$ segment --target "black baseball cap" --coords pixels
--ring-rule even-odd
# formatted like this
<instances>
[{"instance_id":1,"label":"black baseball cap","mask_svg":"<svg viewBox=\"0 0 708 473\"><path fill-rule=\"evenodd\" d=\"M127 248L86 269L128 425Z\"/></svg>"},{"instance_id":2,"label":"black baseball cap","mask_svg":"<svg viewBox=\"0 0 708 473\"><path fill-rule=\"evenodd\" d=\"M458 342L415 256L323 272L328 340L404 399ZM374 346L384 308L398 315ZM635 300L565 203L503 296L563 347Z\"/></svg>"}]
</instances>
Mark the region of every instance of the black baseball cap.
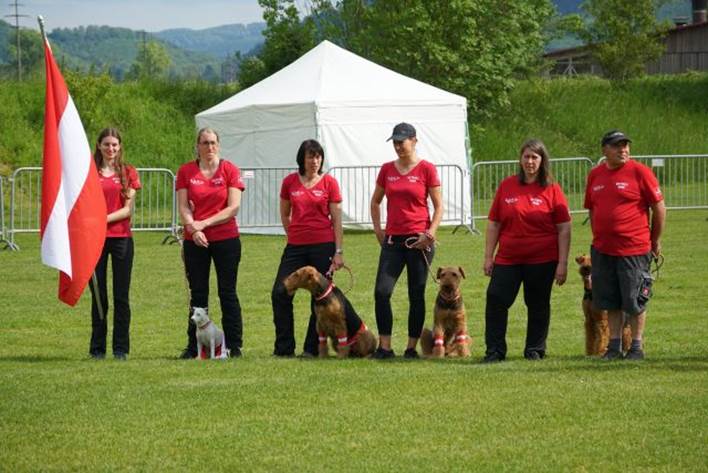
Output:
<instances>
[{"instance_id":1,"label":"black baseball cap","mask_svg":"<svg viewBox=\"0 0 708 473\"><path fill-rule=\"evenodd\" d=\"M410 124L403 122L396 125L393 129L392 135L386 141L394 140L395 141L402 141L406 139L416 137L416 131L414 127Z\"/></svg>"},{"instance_id":2,"label":"black baseball cap","mask_svg":"<svg viewBox=\"0 0 708 473\"><path fill-rule=\"evenodd\" d=\"M618 130L611 130L604 135L601 142L602 146L609 145L607 144L613 145L620 142L632 142L632 140L622 132Z\"/></svg>"}]
</instances>

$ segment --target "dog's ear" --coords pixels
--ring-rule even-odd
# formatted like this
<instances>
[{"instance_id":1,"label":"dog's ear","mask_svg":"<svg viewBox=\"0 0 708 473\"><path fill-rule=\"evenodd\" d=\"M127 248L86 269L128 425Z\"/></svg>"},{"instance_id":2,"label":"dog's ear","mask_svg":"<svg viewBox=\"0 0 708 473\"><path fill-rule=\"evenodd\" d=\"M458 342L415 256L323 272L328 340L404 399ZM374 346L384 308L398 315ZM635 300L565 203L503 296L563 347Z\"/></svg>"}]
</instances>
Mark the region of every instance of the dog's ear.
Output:
<instances>
[{"instance_id":1,"label":"dog's ear","mask_svg":"<svg viewBox=\"0 0 708 473\"><path fill-rule=\"evenodd\" d=\"M443 270L443 268L441 267L439 267L436 274L436 279L440 279L441 274Z\"/></svg>"},{"instance_id":2,"label":"dog's ear","mask_svg":"<svg viewBox=\"0 0 708 473\"><path fill-rule=\"evenodd\" d=\"M464 271L462 267L461 266L457 268L462 276L462 278L466 278L465 272Z\"/></svg>"},{"instance_id":3,"label":"dog's ear","mask_svg":"<svg viewBox=\"0 0 708 473\"><path fill-rule=\"evenodd\" d=\"M583 260L585 259L585 255L580 255L575 258L576 263L581 264L582 264Z\"/></svg>"}]
</instances>

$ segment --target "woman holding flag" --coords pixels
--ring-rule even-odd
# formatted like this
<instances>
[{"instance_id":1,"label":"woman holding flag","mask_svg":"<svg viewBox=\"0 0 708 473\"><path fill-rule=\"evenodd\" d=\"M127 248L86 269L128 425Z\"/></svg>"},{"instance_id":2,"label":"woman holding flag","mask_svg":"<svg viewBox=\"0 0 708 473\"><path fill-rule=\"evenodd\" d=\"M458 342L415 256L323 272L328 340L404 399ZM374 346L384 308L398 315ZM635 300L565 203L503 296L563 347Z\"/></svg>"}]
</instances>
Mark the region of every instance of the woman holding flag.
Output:
<instances>
[{"instance_id":1,"label":"woman holding flag","mask_svg":"<svg viewBox=\"0 0 708 473\"><path fill-rule=\"evenodd\" d=\"M129 300L129 291L134 251L130 222L136 190L142 188L135 168L123 162L122 140L119 131L114 128L105 128L98 136L94 153L94 159L106 203L107 213L107 230L102 252L95 269L90 287L92 294L92 332L89 353L93 359L104 359L106 352L108 297L107 292L107 274L108 258L110 254L113 274L113 294L114 316L112 351L115 359L126 360L129 352L129 330L131 315Z\"/></svg>"}]
</instances>

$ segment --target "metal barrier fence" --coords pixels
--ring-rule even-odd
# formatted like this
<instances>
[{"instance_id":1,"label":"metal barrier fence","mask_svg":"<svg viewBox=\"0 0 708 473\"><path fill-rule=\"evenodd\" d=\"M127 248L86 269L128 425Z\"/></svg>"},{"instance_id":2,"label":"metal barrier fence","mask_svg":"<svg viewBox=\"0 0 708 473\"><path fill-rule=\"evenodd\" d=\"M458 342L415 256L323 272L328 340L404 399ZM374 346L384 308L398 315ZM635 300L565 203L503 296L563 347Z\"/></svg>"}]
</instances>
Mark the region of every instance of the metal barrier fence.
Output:
<instances>
[{"instance_id":1,"label":"metal barrier fence","mask_svg":"<svg viewBox=\"0 0 708 473\"><path fill-rule=\"evenodd\" d=\"M242 194L240 207L238 213L238 225L240 229L253 229L274 227L278 230L282 229L279 208L281 183L284 177L293 172L297 171L297 168L289 167L274 167L270 168L240 168L242 178L247 190Z\"/></svg>"},{"instance_id":2,"label":"metal barrier fence","mask_svg":"<svg viewBox=\"0 0 708 473\"><path fill-rule=\"evenodd\" d=\"M648 155L632 156L633 159L646 165L652 169L658 180L661 187L667 209L677 210L696 209L708 209L708 154L692 154L690 155ZM604 156L598 160L598 164L604 161Z\"/></svg>"},{"instance_id":3,"label":"metal barrier fence","mask_svg":"<svg viewBox=\"0 0 708 473\"><path fill-rule=\"evenodd\" d=\"M486 219L499 183L506 177L517 174L519 166L519 160L507 160L503 161L487 161L475 163L471 169L472 183L472 209L473 229L475 220ZM552 159L552 175L561 186L567 198L571 214L584 211L583 205L586 176L594 164L590 158L583 157Z\"/></svg>"},{"instance_id":4,"label":"metal barrier fence","mask_svg":"<svg viewBox=\"0 0 708 473\"><path fill-rule=\"evenodd\" d=\"M170 233L165 240L176 237L177 226L175 188L175 175L169 170L165 169L137 168L143 188L137 194L132 224L132 231L165 231ZM11 190L9 217L9 227L6 231L9 249L19 250L14 236L19 233L36 233L40 232L41 206L41 167L22 167L15 170L10 178Z\"/></svg>"},{"instance_id":5,"label":"metal barrier fence","mask_svg":"<svg viewBox=\"0 0 708 473\"><path fill-rule=\"evenodd\" d=\"M516 174L519 160L477 162L473 165L470 173L456 165L437 165L441 180L444 205L443 223L469 227L475 232L475 220L486 218L498 185L505 177ZM631 157L652 168L660 183L668 209L708 209L708 154L694 154L690 155L644 155ZM23 167L15 170L9 179L10 205L6 216L4 195L8 182L0 177L0 243L5 242L5 249L19 249L14 236L19 233L39 232L41 207L41 167ZM176 240L178 225L174 173L167 169L137 168L143 188L137 195L132 223L133 231L162 231L169 232L163 243L170 239ZM240 227L246 229L280 229L279 194L283 177L297 169L290 167L273 168L241 168L247 191L243 194L238 218ZM331 167L328 172L338 180L343 193L343 224L348 225L365 225L371 223L370 204L380 166ZM584 212L583 203L586 177L595 163L587 157L552 159L552 171L567 197L571 213ZM383 223L386 217L385 205L381 207Z\"/></svg>"},{"instance_id":6,"label":"metal barrier fence","mask_svg":"<svg viewBox=\"0 0 708 473\"><path fill-rule=\"evenodd\" d=\"M5 207L4 184L5 178L2 176L0 176L0 244L6 243L1 249L7 249L10 247L9 242L7 239L7 232L5 224Z\"/></svg>"},{"instance_id":7,"label":"metal barrier fence","mask_svg":"<svg viewBox=\"0 0 708 473\"><path fill-rule=\"evenodd\" d=\"M370 205L371 197L376 186L376 179L380 168L379 164L374 166L340 166L329 169L328 173L337 179L341 188L344 199L342 205L343 225L356 225L371 224ZM442 220L442 224L465 226L470 222L470 193L468 173L457 165L436 165L441 183L442 200L445 204ZM381 205L381 216L382 224L386 219L386 205Z\"/></svg>"}]
</instances>

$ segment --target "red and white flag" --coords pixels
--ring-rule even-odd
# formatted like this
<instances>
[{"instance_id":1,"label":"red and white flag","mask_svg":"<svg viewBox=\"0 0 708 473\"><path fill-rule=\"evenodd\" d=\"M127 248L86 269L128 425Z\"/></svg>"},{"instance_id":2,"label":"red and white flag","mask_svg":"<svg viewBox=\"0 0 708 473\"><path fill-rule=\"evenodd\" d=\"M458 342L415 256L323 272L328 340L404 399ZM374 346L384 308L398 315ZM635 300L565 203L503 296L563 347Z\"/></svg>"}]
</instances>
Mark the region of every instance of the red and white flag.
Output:
<instances>
[{"instance_id":1,"label":"red and white flag","mask_svg":"<svg viewBox=\"0 0 708 473\"><path fill-rule=\"evenodd\" d=\"M71 306L76 304L91 277L103 248L107 225L107 209L91 152L79 115L57 66L48 43L45 38L46 91L42 188L41 223L41 255L43 263L60 271L58 296L60 300Z\"/></svg>"}]
</instances>

